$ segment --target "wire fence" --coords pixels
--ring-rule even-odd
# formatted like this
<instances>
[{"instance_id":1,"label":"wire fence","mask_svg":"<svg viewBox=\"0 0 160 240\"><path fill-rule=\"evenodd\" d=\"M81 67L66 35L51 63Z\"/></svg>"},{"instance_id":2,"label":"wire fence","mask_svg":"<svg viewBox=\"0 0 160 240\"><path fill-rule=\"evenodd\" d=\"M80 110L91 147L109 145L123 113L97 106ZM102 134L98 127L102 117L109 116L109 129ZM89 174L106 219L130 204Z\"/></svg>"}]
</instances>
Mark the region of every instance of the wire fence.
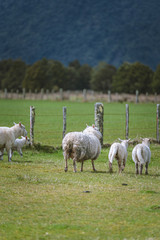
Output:
<instances>
[{"instance_id":1,"label":"wire fence","mask_svg":"<svg viewBox=\"0 0 160 240\"><path fill-rule=\"evenodd\" d=\"M104 113L103 118L103 144L109 143L110 144L118 138L124 139L128 137L130 138L133 139L143 137L148 137L157 140L159 143L159 111L157 114L157 110L159 108L159 104L157 104L157 108L155 107L155 111L141 112L135 112L130 111L129 115L128 132L128 136L126 132L126 118L125 105L122 113L110 112L112 113ZM64 135L64 131L63 110L61 114L36 114L35 119L34 138L34 142L43 144L47 145L60 146ZM66 133L72 131L81 131L85 128L84 123L95 123L95 118L94 113L83 113L66 113Z\"/></svg>"}]
</instances>

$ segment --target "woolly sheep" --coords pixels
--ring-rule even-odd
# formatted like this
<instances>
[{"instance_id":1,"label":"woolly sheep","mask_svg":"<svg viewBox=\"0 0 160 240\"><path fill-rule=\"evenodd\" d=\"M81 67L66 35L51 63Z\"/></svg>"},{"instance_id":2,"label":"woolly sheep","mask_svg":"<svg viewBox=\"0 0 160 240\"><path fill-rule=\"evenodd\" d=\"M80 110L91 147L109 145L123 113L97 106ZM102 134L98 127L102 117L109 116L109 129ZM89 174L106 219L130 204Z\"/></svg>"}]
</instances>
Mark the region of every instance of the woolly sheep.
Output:
<instances>
[{"instance_id":1,"label":"woolly sheep","mask_svg":"<svg viewBox=\"0 0 160 240\"><path fill-rule=\"evenodd\" d=\"M23 146L26 145L30 145L30 140L27 136L25 137L21 136L21 139L17 138L15 141L13 148L12 146L12 151L11 158L13 154L14 149L15 150L18 151L21 157L23 156L22 149Z\"/></svg>"},{"instance_id":2,"label":"woolly sheep","mask_svg":"<svg viewBox=\"0 0 160 240\"><path fill-rule=\"evenodd\" d=\"M117 142L112 144L110 149L108 157L109 159L109 171L112 172L113 172L112 167L113 160L116 158L118 162L119 172L120 173L124 170L127 159L128 153L127 154L128 143L130 140L131 139L127 140L123 140L119 139L119 141L122 143L117 143Z\"/></svg>"},{"instance_id":3,"label":"woolly sheep","mask_svg":"<svg viewBox=\"0 0 160 240\"><path fill-rule=\"evenodd\" d=\"M26 136L27 134L27 132L24 125L20 123L18 124L14 123L14 126L10 127L0 127L0 148L1 154L0 158L2 161L3 157L4 148L6 148L6 150L8 154L8 161L11 161L11 150L14 145L15 141L15 139L21 136Z\"/></svg>"},{"instance_id":4,"label":"woolly sheep","mask_svg":"<svg viewBox=\"0 0 160 240\"><path fill-rule=\"evenodd\" d=\"M144 138L143 140L142 138L142 142L141 144L137 144L134 148L132 152L132 158L135 164L136 172L136 174L142 174L143 166L145 163L145 173L147 176L148 172L148 165L150 161L151 157L150 144L150 139L148 138Z\"/></svg>"},{"instance_id":5,"label":"woolly sheep","mask_svg":"<svg viewBox=\"0 0 160 240\"><path fill-rule=\"evenodd\" d=\"M91 126L87 126L85 130L82 132L71 132L67 134L64 138L62 142L63 153L65 162L65 172L69 171L68 170L67 160L72 157L73 161L74 172L76 172L76 162L81 162L81 173L83 170L83 161L91 159L93 170L93 171L97 171L96 170L94 166L94 162L98 157L101 151L101 147L100 140L102 136L98 129L93 125Z\"/></svg>"}]
</instances>

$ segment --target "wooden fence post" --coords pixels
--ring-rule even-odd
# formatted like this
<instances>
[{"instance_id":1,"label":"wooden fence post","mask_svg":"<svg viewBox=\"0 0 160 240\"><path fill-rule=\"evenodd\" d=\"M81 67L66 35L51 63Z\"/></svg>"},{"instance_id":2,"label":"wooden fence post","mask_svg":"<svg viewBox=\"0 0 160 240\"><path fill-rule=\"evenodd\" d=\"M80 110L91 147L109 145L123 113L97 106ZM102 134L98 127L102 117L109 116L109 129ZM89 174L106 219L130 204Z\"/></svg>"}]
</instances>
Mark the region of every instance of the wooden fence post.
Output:
<instances>
[{"instance_id":1,"label":"wooden fence post","mask_svg":"<svg viewBox=\"0 0 160 240\"><path fill-rule=\"evenodd\" d=\"M87 90L85 89L83 89L83 100L86 101L87 99Z\"/></svg>"},{"instance_id":2,"label":"wooden fence post","mask_svg":"<svg viewBox=\"0 0 160 240\"><path fill-rule=\"evenodd\" d=\"M63 139L65 137L66 131L66 116L67 108L65 107L63 107Z\"/></svg>"},{"instance_id":3,"label":"wooden fence post","mask_svg":"<svg viewBox=\"0 0 160 240\"><path fill-rule=\"evenodd\" d=\"M159 144L159 124L160 120L159 122L160 114L160 104L157 104L157 108L156 121L156 135L157 141Z\"/></svg>"},{"instance_id":4,"label":"wooden fence post","mask_svg":"<svg viewBox=\"0 0 160 240\"><path fill-rule=\"evenodd\" d=\"M30 138L31 146L33 146L34 142L34 130L35 116L35 107L31 106L30 107Z\"/></svg>"},{"instance_id":5,"label":"wooden fence post","mask_svg":"<svg viewBox=\"0 0 160 240\"><path fill-rule=\"evenodd\" d=\"M111 92L112 91L108 90L108 101L110 104L111 100Z\"/></svg>"},{"instance_id":6,"label":"wooden fence post","mask_svg":"<svg viewBox=\"0 0 160 240\"><path fill-rule=\"evenodd\" d=\"M5 99L9 98L8 97L7 88L4 89Z\"/></svg>"},{"instance_id":7,"label":"wooden fence post","mask_svg":"<svg viewBox=\"0 0 160 240\"><path fill-rule=\"evenodd\" d=\"M63 89L61 88L59 90L60 98L61 102L63 99Z\"/></svg>"},{"instance_id":8,"label":"wooden fence post","mask_svg":"<svg viewBox=\"0 0 160 240\"><path fill-rule=\"evenodd\" d=\"M102 103L96 103L95 106L95 126L98 128L102 135L102 137L100 141L102 146L103 146L103 122L104 108Z\"/></svg>"},{"instance_id":9,"label":"wooden fence post","mask_svg":"<svg viewBox=\"0 0 160 240\"><path fill-rule=\"evenodd\" d=\"M140 91L136 90L136 105L139 101L139 92Z\"/></svg>"},{"instance_id":10,"label":"wooden fence post","mask_svg":"<svg viewBox=\"0 0 160 240\"><path fill-rule=\"evenodd\" d=\"M130 105L126 104L126 139L130 138L129 137L129 106Z\"/></svg>"}]
</instances>

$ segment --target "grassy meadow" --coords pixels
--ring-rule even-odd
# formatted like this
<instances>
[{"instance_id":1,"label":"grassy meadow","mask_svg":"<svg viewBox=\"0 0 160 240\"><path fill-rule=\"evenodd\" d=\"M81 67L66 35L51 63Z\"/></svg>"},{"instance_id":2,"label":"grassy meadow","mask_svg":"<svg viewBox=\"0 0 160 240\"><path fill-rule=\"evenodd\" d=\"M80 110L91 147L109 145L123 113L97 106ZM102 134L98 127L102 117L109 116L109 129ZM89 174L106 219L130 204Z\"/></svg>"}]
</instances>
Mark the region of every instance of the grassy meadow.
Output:
<instances>
[{"instance_id":1,"label":"grassy meadow","mask_svg":"<svg viewBox=\"0 0 160 240\"><path fill-rule=\"evenodd\" d=\"M108 168L108 156L109 148L103 148L101 153L95 164L97 171L96 173L92 172L91 161L84 162L84 172L80 173L80 164L77 164L78 173L73 173L72 161L69 162L69 171L65 174L64 169L63 153L61 147L63 125L62 107L67 106L67 132L72 131L80 131L84 129L87 123L88 125L94 123L94 103L38 101L20 100L4 100L0 99L0 126L12 126L12 123L21 121L29 132L30 119L29 118L29 108L32 104L36 109L35 132L35 142L44 145L59 147L52 151L32 149L28 148L23 149L23 158L20 157L17 152L14 153L12 162L8 164L6 152L3 160L0 164L0 240L27 239L36 239L40 240L45 239L81 239L110 240L115 239L144 240L159 239L160 233L160 169L159 144L151 144L152 157L149 166L149 175L145 177L143 169L143 176L136 176L134 164L131 159L132 145L128 147L128 158L126 167L123 173L119 175L116 161L114 161L113 167L114 173L109 175ZM140 137L149 137L156 138L156 104L129 104L130 114L129 135L132 139ZM125 104L117 103L108 104L104 102L104 143L113 143L118 137L125 138Z\"/></svg>"}]
</instances>

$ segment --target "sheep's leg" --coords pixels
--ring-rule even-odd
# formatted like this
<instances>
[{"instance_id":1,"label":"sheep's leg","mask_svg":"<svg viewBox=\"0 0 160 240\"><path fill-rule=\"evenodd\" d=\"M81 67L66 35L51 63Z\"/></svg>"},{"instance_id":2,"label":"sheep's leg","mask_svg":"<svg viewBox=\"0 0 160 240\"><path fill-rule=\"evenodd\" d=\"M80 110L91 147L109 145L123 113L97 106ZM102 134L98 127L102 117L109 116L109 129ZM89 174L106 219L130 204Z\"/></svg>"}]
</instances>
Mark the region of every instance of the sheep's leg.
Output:
<instances>
[{"instance_id":1,"label":"sheep's leg","mask_svg":"<svg viewBox=\"0 0 160 240\"><path fill-rule=\"evenodd\" d=\"M138 163L135 164L136 170L136 174L139 174Z\"/></svg>"},{"instance_id":2,"label":"sheep's leg","mask_svg":"<svg viewBox=\"0 0 160 240\"><path fill-rule=\"evenodd\" d=\"M11 150L10 148L8 151L8 162L11 162L11 156L12 158Z\"/></svg>"},{"instance_id":3,"label":"sheep's leg","mask_svg":"<svg viewBox=\"0 0 160 240\"><path fill-rule=\"evenodd\" d=\"M21 148L19 151L20 156L23 157L23 154Z\"/></svg>"},{"instance_id":4,"label":"sheep's leg","mask_svg":"<svg viewBox=\"0 0 160 240\"><path fill-rule=\"evenodd\" d=\"M1 149L0 152L0 160L3 160L4 149Z\"/></svg>"},{"instance_id":5,"label":"sheep's leg","mask_svg":"<svg viewBox=\"0 0 160 240\"><path fill-rule=\"evenodd\" d=\"M122 172L124 170L126 162L126 159L124 159L123 161Z\"/></svg>"},{"instance_id":6,"label":"sheep's leg","mask_svg":"<svg viewBox=\"0 0 160 240\"><path fill-rule=\"evenodd\" d=\"M122 171L121 162L121 160L118 160L119 173L123 172Z\"/></svg>"},{"instance_id":7,"label":"sheep's leg","mask_svg":"<svg viewBox=\"0 0 160 240\"><path fill-rule=\"evenodd\" d=\"M67 159L68 159L66 154L64 154L65 164L65 172L69 171L68 170L68 166Z\"/></svg>"},{"instance_id":8,"label":"sheep's leg","mask_svg":"<svg viewBox=\"0 0 160 240\"><path fill-rule=\"evenodd\" d=\"M81 164L81 172L83 172L83 165L84 161L82 161Z\"/></svg>"},{"instance_id":9,"label":"sheep's leg","mask_svg":"<svg viewBox=\"0 0 160 240\"><path fill-rule=\"evenodd\" d=\"M109 160L109 172L112 173L112 171L113 173L112 164Z\"/></svg>"},{"instance_id":10,"label":"sheep's leg","mask_svg":"<svg viewBox=\"0 0 160 240\"><path fill-rule=\"evenodd\" d=\"M76 158L73 158L73 164L74 172L77 172L76 167Z\"/></svg>"},{"instance_id":11,"label":"sheep's leg","mask_svg":"<svg viewBox=\"0 0 160 240\"><path fill-rule=\"evenodd\" d=\"M139 174L142 175L143 165L144 164L140 164L140 170Z\"/></svg>"},{"instance_id":12,"label":"sheep's leg","mask_svg":"<svg viewBox=\"0 0 160 240\"><path fill-rule=\"evenodd\" d=\"M90 160L92 161L92 167L94 172L96 172L96 170L94 164L94 160Z\"/></svg>"},{"instance_id":13,"label":"sheep's leg","mask_svg":"<svg viewBox=\"0 0 160 240\"><path fill-rule=\"evenodd\" d=\"M148 161L145 166L145 170L146 168L145 173L147 176L148 174Z\"/></svg>"}]
</instances>

